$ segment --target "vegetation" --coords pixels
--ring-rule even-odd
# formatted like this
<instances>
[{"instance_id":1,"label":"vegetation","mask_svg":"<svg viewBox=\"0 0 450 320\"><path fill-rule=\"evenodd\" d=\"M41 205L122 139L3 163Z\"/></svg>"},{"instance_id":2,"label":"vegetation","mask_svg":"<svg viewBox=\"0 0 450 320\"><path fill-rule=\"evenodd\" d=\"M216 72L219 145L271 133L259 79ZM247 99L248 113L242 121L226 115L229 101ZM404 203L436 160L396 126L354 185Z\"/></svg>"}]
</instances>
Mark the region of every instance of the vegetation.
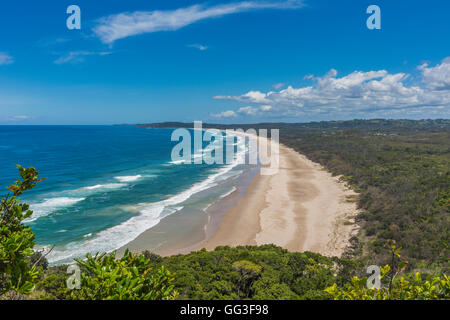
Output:
<instances>
[{"instance_id":1,"label":"vegetation","mask_svg":"<svg viewBox=\"0 0 450 320\"><path fill-rule=\"evenodd\" d=\"M405 262L398 259L381 269L382 288L378 289L368 289L366 285L368 277L357 274L365 274L365 268L360 261L326 257L310 252L294 253L273 245L262 246L219 247L210 252L203 250L184 255L161 257L147 252L139 256L140 265L146 265L146 270L151 270L144 276L151 279L157 276L163 266L175 275L172 284L175 290L165 298L212 300L226 299L231 300L247 299L258 300L332 300L412 299L450 299L450 280L448 276L440 274L403 273ZM68 275L59 272L62 266L46 269L42 280L37 285L38 294L31 295L32 299L143 299L144 295L134 295L133 282L127 280L129 275L119 276L120 280L111 279L113 267L119 264L111 255L108 263L103 262L103 268L95 262L96 276L90 278L91 283L83 282L80 290L67 291L65 282ZM106 276L100 278L101 269L106 269ZM162 288L161 292L170 292Z\"/></svg>"},{"instance_id":2,"label":"vegetation","mask_svg":"<svg viewBox=\"0 0 450 320\"><path fill-rule=\"evenodd\" d=\"M151 261L142 254L132 254L127 250L122 258L116 259L114 254L98 254L94 257L87 255L85 260L78 259L77 261L83 269L81 275L81 281L79 289L70 291L67 285L67 266L56 267L50 273L47 268L48 264L41 252L32 251L35 244L33 231L23 224L23 220L31 216L32 212L27 204L19 202L18 197L25 191L31 189L43 179L38 179L38 173L35 168L24 168L17 166L23 180L18 180L8 188L12 193L1 200L0 241L0 299L23 299L28 294L30 299L81 299L100 300L123 299L149 300L153 299L168 300L177 298L177 292L173 290L173 275L162 266L153 274L150 267ZM37 285L37 290L32 292Z\"/></svg>"},{"instance_id":3,"label":"vegetation","mask_svg":"<svg viewBox=\"0 0 450 320\"><path fill-rule=\"evenodd\" d=\"M350 283L341 288L334 284L324 290L331 295L334 300L444 300L448 300L450 296L450 277L444 275L443 278L439 277L433 277L429 280L423 281L419 272L416 272L414 280L409 281L402 277L396 282L390 290L388 288L374 289L376 288L368 289L366 285L367 279L365 278L360 279L356 276L352 278ZM382 270L382 279L388 273L391 268L387 264Z\"/></svg>"},{"instance_id":4,"label":"vegetation","mask_svg":"<svg viewBox=\"0 0 450 320\"><path fill-rule=\"evenodd\" d=\"M0 296L5 294L13 297L31 292L37 279L37 270L35 264L30 265L30 258L34 253L33 248L35 244L34 235L30 228L22 224L23 220L31 216L32 212L27 204L20 204L17 197L21 195L24 191L29 190L42 180L38 180L38 172L33 168L24 169L20 166L17 166L23 180L18 180L8 188L13 193L1 199L0 208Z\"/></svg>"},{"instance_id":5,"label":"vegetation","mask_svg":"<svg viewBox=\"0 0 450 320\"><path fill-rule=\"evenodd\" d=\"M352 240L353 247L346 253L349 257L365 259L366 264L386 265L390 258L389 243L394 240L403 250L403 255L409 261L408 270L433 270L449 273L450 205L450 120L392 120L374 119L369 120L335 121L304 123L267 123L243 125L225 125L203 124L204 128L234 129L241 128L245 130L251 128L280 129L280 142L307 156L311 160L321 164L329 171L338 176L361 195L356 199L361 213L355 218L361 230ZM140 125L142 127L191 127L193 124L169 123Z\"/></svg>"},{"instance_id":6,"label":"vegetation","mask_svg":"<svg viewBox=\"0 0 450 320\"><path fill-rule=\"evenodd\" d=\"M341 271L339 277L334 276L336 262L343 269L344 262L336 258L331 259L311 252L299 253L294 253L273 245L256 246L242 246L231 248L226 246L218 247L212 252L203 250L185 255L178 255L162 258L156 266L163 265L176 274L174 284L176 289L180 294L180 298L187 299L312 299L316 298L325 299L331 299L330 295L322 290L331 285L338 279L344 281L346 269Z\"/></svg>"},{"instance_id":7,"label":"vegetation","mask_svg":"<svg viewBox=\"0 0 450 320\"><path fill-rule=\"evenodd\" d=\"M360 193L357 203L362 212L356 219L361 228L359 235L353 239L353 256L363 257L368 263L382 265L389 263L390 256L389 243L394 240L402 249L403 256L409 261L408 270L418 269L439 270L448 273L449 262L450 210L449 200L450 188L450 120L406 121L368 120L370 121L352 121L310 124L307 128L298 127L282 132L282 142L307 155L310 159L323 165L335 175L341 175L343 180Z\"/></svg>"},{"instance_id":8,"label":"vegetation","mask_svg":"<svg viewBox=\"0 0 450 320\"><path fill-rule=\"evenodd\" d=\"M364 278L360 279L355 275L350 282L345 284L342 288L339 288L336 283L324 290L336 300L442 300L450 298L450 277L444 274L443 277L436 276L432 276L429 280L423 281L420 273L416 272L412 281L405 278L411 278L411 274L402 277L396 281L396 277L408 263L407 261L396 262L397 258L400 260L400 249L393 245L391 246L392 258L392 265L387 265L381 268L378 278L380 282L379 288L373 287L372 288L367 285L368 279ZM381 286L381 282L387 278L389 278L385 286Z\"/></svg>"},{"instance_id":9,"label":"vegetation","mask_svg":"<svg viewBox=\"0 0 450 320\"><path fill-rule=\"evenodd\" d=\"M133 254L127 250L122 258L116 259L114 253L108 255L104 254L98 254L94 257L88 254L86 260L76 259L79 264L84 267L84 271L81 275L81 281L79 289L71 291L73 299L90 300L170 300L176 298L177 292L173 290L173 276L162 265L156 273L152 273L151 263L143 254Z\"/></svg>"},{"instance_id":10,"label":"vegetation","mask_svg":"<svg viewBox=\"0 0 450 320\"><path fill-rule=\"evenodd\" d=\"M218 247L212 252L203 250L185 255L178 255L167 257L161 257L154 254L145 253L139 256L139 265L145 265L145 271L137 270L137 274L149 279L161 279L162 266L167 274L175 274L171 287L158 292L173 293L158 298L166 297L184 299L332 299L331 295L323 290L335 283L343 284L351 279L349 271L361 268L353 262L346 259L328 258L311 252L293 253L273 245L264 246ZM38 294L33 295L34 299L116 299L130 298L137 299L146 298L142 295L131 297L132 291L128 283L128 276L120 277L121 281L111 281L112 267L117 265L119 261L110 256L107 263L104 259L101 267L96 261L94 269L96 276L82 282L79 290L67 291L65 281L67 274L60 272L61 266L45 270L42 279L37 285ZM103 268L107 270L105 277L98 276ZM119 282L127 284L114 287L109 284ZM82 261L84 268L87 262L90 266L93 262ZM95 292L101 292L100 296ZM155 287L152 283L150 287Z\"/></svg>"},{"instance_id":11,"label":"vegetation","mask_svg":"<svg viewBox=\"0 0 450 320\"><path fill-rule=\"evenodd\" d=\"M115 254L99 254L78 260L81 270L80 289L69 290L67 286L67 266L50 267L41 252L32 252L35 244L33 232L22 222L32 214L27 204L20 203L18 197L41 181L35 169L18 167L22 180L18 180L8 188L11 194L1 199L0 210L0 299L217 299L450 299L449 261L450 161L450 120L407 121L369 120L296 124L260 124L265 128L281 128L281 142L305 154L312 160L320 163L359 192L358 205L361 211L356 220L360 227L359 234L352 239L352 246L343 258L332 258L309 252L293 253L273 245L229 247L219 247L210 252L203 250L184 255L162 257L150 252L135 254L128 252L116 259ZM380 277L381 289L368 288L367 269L369 265L382 265ZM247 126L226 126L230 128Z\"/></svg>"}]
</instances>

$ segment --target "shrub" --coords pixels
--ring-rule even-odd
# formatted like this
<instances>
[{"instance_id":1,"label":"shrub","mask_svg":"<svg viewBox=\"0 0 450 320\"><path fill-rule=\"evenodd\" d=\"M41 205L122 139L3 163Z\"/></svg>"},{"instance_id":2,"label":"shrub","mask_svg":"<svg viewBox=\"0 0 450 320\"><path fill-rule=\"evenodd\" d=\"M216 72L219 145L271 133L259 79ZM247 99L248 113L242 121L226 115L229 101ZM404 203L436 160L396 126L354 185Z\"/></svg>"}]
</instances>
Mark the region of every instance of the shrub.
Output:
<instances>
[{"instance_id":1,"label":"shrub","mask_svg":"<svg viewBox=\"0 0 450 320\"><path fill-rule=\"evenodd\" d=\"M115 259L115 252L111 254L96 254L94 257L89 254L86 256L87 260L75 259L85 271L81 275L81 285L79 290L72 290L72 298L77 299L86 300L171 300L177 298L177 292L173 290L173 284L174 276L162 266L155 274L151 272L150 262L143 254L134 254L127 250L121 259Z\"/></svg>"}]
</instances>

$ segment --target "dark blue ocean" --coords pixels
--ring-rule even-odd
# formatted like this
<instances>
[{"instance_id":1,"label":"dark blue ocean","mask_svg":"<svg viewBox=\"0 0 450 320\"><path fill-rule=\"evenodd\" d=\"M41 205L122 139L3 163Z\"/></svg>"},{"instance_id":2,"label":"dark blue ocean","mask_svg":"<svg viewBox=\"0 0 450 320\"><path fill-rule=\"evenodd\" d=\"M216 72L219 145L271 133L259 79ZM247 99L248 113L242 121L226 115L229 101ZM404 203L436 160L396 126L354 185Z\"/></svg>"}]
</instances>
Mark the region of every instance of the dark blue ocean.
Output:
<instances>
[{"instance_id":1,"label":"dark blue ocean","mask_svg":"<svg viewBox=\"0 0 450 320\"><path fill-rule=\"evenodd\" d=\"M198 206L199 210L231 191L232 187L226 180L241 173L238 165L189 165L171 162L171 150L178 142L171 141L172 129L147 129L130 126L0 126L0 185L3 191L2 195L7 193L6 187L18 179L18 171L14 165L19 164L25 167L34 166L46 180L22 196L21 200L30 204L34 213L27 223L36 235L37 248L55 247L48 257L53 264L71 261L75 257L83 257L87 252L110 251L125 245L144 231L159 223L161 219L187 206ZM214 186L216 191L199 200L198 194ZM196 203L188 203L193 194L197 195Z\"/></svg>"}]
</instances>

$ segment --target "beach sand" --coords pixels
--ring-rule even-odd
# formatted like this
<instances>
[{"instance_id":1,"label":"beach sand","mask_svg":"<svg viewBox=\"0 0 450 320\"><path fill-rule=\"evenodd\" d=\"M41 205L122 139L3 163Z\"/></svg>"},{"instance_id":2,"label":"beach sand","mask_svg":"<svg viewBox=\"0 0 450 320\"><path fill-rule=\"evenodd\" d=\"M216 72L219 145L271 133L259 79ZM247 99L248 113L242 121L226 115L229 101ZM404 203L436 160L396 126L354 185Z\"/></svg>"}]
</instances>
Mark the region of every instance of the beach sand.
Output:
<instances>
[{"instance_id":1,"label":"beach sand","mask_svg":"<svg viewBox=\"0 0 450 320\"><path fill-rule=\"evenodd\" d=\"M126 247L135 252L149 250L164 256L189 252L202 249L213 250L218 246L226 245L230 246L274 244L289 250L299 252L310 251L329 256L341 256L348 244L351 236L357 232L357 226L354 221L357 211L355 200L357 195L320 166L293 150L279 143L279 171L273 175L263 175L258 172L245 186L237 186L243 190L238 198L236 192L223 199L219 204L213 207L208 222L201 220L198 214L175 214L164 219L157 225L117 251L120 255ZM179 233L187 228L186 236ZM252 140L255 136L245 135ZM171 237L163 236L171 233ZM264 142L264 138L258 137Z\"/></svg>"},{"instance_id":2,"label":"beach sand","mask_svg":"<svg viewBox=\"0 0 450 320\"><path fill-rule=\"evenodd\" d=\"M292 251L310 251L329 256L341 256L348 244L349 238L358 231L353 218L358 214L355 201L357 194L346 187L328 172L318 165L292 149L280 144L279 149L279 170L277 174L271 175L257 175L249 185L246 196L240 199L237 204L223 217L216 233L201 246L212 251L216 246L223 245L229 246L274 244Z\"/></svg>"}]
</instances>

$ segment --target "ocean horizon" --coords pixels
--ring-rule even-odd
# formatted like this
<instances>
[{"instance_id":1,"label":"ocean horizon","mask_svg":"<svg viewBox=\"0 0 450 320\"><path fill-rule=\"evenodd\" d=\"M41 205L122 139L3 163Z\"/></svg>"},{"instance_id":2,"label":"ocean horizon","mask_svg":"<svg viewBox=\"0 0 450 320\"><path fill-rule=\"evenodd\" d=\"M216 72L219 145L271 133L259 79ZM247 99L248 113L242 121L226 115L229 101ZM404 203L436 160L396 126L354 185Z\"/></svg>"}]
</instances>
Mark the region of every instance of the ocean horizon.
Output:
<instances>
[{"instance_id":1,"label":"ocean horizon","mask_svg":"<svg viewBox=\"0 0 450 320\"><path fill-rule=\"evenodd\" d=\"M41 177L46 179L20 198L29 204L34 213L26 222L35 234L38 249L54 247L47 258L52 265L68 263L89 253L108 252L121 248L147 230L159 224L163 218L184 210L206 216L199 221L208 220L206 208L237 189L232 181L242 174L246 167L236 161L230 164L205 164L187 165L171 159L171 151L178 141L171 141L172 129L148 129L131 126L0 126L0 185L5 187L3 196L7 194L6 188L18 178L18 171L13 164L19 164L25 167L36 167ZM198 157L207 145L205 141L201 150L193 150L193 157ZM245 150L236 145L236 158Z\"/></svg>"}]
</instances>

